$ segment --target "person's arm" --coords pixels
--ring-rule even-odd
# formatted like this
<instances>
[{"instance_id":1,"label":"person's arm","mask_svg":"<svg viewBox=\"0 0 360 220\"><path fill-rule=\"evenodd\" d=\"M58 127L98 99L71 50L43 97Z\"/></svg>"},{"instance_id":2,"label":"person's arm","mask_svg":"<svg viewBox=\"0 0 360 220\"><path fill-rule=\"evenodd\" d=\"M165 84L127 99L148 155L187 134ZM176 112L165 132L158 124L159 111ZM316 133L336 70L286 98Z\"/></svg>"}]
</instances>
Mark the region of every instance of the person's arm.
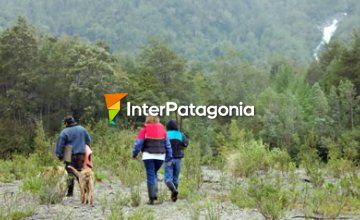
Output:
<instances>
[{"instance_id":1,"label":"person's arm","mask_svg":"<svg viewBox=\"0 0 360 220\"><path fill-rule=\"evenodd\" d=\"M169 140L168 136L166 136L165 143L166 154L165 158L165 162L169 162L171 161L173 156L172 153L172 149L170 139Z\"/></svg>"},{"instance_id":2,"label":"person's arm","mask_svg":"<svg viewBox=\"0 0 360 220\"><path fill-rule=\"evenodd\" d=\"M135 158L136 158L138 154L141 150L144 142L145 136L145 128L142 128L138 134L135 142L134 145L132 153L132 157Z\"/></svg>"},{"instance_id":3,"label":"person's arm","mask_svg":"<svg viewBox=\"0 0 360 220\"><path fill-rule=\"evenodd\" d=\"M61 159L62 159L64 152L63 153L64 149L64 148L66 141L66 137L64 133L62 132L59 136L57 142L56 149L55 153L58 158Z\"/></svg>"},{"instance_id":4,"label":"person's arm","mask_svg":"<svg viewBox=\"0 0 360 220\"><path fill-rule=\"evenodd\" d=\"M183 132L182 134L182 143L184 147L187 147L189 143L189 141L185 134Z\"/></svg>"}]
</instances>

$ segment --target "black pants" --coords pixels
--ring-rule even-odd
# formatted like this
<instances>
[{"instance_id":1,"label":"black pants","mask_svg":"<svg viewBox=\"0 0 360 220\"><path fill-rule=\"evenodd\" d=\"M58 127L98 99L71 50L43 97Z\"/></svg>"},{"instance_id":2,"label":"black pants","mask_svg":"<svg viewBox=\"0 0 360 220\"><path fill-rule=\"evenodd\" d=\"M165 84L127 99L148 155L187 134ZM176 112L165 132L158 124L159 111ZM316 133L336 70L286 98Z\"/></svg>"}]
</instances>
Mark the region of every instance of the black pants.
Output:
<instances>
[{"instance_id":1,"label":"black pants","mask_svg":"<svg viewBox=\"0 0 360 220\"><path fill-rule=\"evenodd\" d=\"M84 159L84 154L73 154L72 156L71 163L66 162L65 165L65 169L67 170L68 174L68 195L72 195L73 194L74 184L74 179L76 176L74 175L72 170L67 167L69 165L70 165L76 169L76 170L81 171L83 165Z\"/></svg>"}]
</instances>

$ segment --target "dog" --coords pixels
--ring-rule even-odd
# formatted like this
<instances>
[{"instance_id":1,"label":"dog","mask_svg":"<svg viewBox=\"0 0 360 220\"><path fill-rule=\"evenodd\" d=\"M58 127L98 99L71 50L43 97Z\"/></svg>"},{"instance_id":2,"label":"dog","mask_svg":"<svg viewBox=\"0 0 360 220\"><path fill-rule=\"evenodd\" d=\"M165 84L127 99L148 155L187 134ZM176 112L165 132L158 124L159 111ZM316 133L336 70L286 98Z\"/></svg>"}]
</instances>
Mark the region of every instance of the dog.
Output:
<instances>
[{"instance_id":1,"label":"dog","mask_svg":"<svg viewBox=\"0 0 360 220\"><path fill-rule=\"evenodd\" d=\"M56 182L55 189L59 194L64 196L65 197L67 190L67 184L68 174L65 168L61 166L56 166L54 167L46 167L43 172L41 172L38 176L45 180L51 180Z\"/></svg>"},{"instance_id":2,"label":"dog","mask_svg":"<svg viewBox=\"0 0 360 220\"><path fill-rule=\"evenodd\" d=\"M91 204L89 205L93 206L94 196L94 175L93 171L89 168L84 168L80 171L76 170L74 167L70 166L68 166L73 172L74 174L77 178L79 182L79 185L81 197L80 198L82 203L84 204L85 202Z\"/></svg>"}]
</instances>

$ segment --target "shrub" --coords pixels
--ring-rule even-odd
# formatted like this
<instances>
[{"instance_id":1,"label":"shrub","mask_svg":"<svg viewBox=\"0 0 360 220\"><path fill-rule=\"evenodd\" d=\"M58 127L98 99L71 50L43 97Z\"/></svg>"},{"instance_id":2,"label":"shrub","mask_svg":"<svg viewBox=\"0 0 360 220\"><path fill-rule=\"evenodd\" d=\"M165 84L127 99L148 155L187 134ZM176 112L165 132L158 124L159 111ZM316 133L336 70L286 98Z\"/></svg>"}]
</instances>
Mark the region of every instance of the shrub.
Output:
<instances>
[{"instance_id":1,"label":"shrub","mask_svg":"<svg viewBox=\"0 0 360 220\"><path fill-rule=\"evenodd\" d=\"M46 137L44 129L42 120L38 120L40 121L36 121L35 128L34 146L38 161L37 162L39 165L44 166L53 164L53 162L55 158L53 154L53 149L50 144L50 142Z\"/></svg>"},{"instance_id":2,"label":"shrub","mask_svg":"<svg viewBox=\"0 0 360 220\"><path fill-rule=\"evenodd\" d=\"M107 196L103 196L99 197L99 202L100 208L102 212L103 216L105 214L106 208L107 208L109 204L108 201Z\"/></svg>"},{"instance_id":3,"label":"shrub","mask_svg":"<svg viewBox=\"0 0 360 220\"><path fill-rule=\"evenodd\" d=\"M120 191L116 193L116 197L112 200L110 208L111 213L109 217L107 218L110 220L121 220L125 219L124 213L123 211L123 207L128 205L131 201L131 198ZM104 212L106 208L105 206L108 203L106 198L102 198L102 202L101 203L103 212Z\"/></svg>"},{"instance_id":4,"label":"shrub","mask_svg":"<svg viewBox=\"0 0 360 220\"><path fill-rule=\"evenodd\" d=\"M38 163L38 155L36 154L32 154L28 157L27 157L20 155L13 155L13 158L10 160L0 160L0 168L2 171L0 174L0 182L10 182L16 180L24 179L24 178L36 176L40 171L42 168ZM54 161L54 164L59 163L56 161Z\"/></svg>"},{"instance_id":5,"label":"shrub","mask_svg":"<svg viewBox=\"0 0 360 220\"><path fill-rule=\"evenodd\" d=\"M271 160L269 150L262 143L258 141L252 140L238 148L236 151L232 151L230 155L228 156L227 165L228 168L232 174L237 177L247 177L251 175L255 172L261 170L267 171L269 168Z\"/></svg>"},{"instance_id":6,"label":"shrub","mask_svg":"<svg viewBox=\"0 0 360 220\"><path fill-rule=\"evenodd\" d=\"M289 205L289 192L284 187L280 185L280 183L275 184L274 182L270 181L268 177L262 178L257 178L255 177L251 179L250 184L248 190L249 190L249 194L255 201L257 208L264 217L268 219L279 219L285 212Z\"/></svg>"},{"instance_id":7,"label":"shrub","mask_svg":"<svg viewBox=\"0 0 360 220\"><path fill-rule=\"evenodd\" d=\"M95 180L99 182L101 182L106 179L107 179L107 176L104 172L98 171L95 173Z\"/></svg>"},{"instance_id":8,"label":"shrub","mask_svg":"<svg viewBox=\"0 0 360 220\"><path fill-rule=\"evenodd\" d=\"M348 131L347 131L342 134L338 144L343 152L343 156L347 159L353 161L358 165L360 165L360 131L359 127L358 127Z\"/></svg>"},{"instance_id":9,"label":"shrub","mask_svg":"<svg viewBox=\"0 0 360 220\"><path fill-rule=\"evenodd\" d=\"M109 217L108 216L108 220L125 220L123 209L121 209L113 207L112 209L111 207L111 213Z\"/></svg>"},{"instance_id":10,"label":"shrub","mask_svg":"<svg viewBox=\"0 0 360 220\"><path fill-rule=\"evenodd\" d=\"M230 201L236 205L240 208L255 208L256 206L255 200L249 195L246 187L239 184L236 184L232 186L230 193Z\"/></svg>"},{"instance_id":11,"label":"shrub","mask_svg":"<svg viewBox=\"0 0 360 220\"><path fill-rule=\"evenodd\" d=\"M275 148L270 151L270 158L272 165L273 163L274 168L281 170L283 172L288 170L290 165L291 159L290 155L285 151L280 149L281 148Z\"/></svg>"},{"instance_id":12,"label":"shrub","mask_svg":"<svg viewBox=\"0 0 360 220\"><path fill-rule=\"evenodd\" d=\"M278 219L283 216L283 215L288 208L290 204L290 195L289 191L284 184L280 181L280 177L276 176L276 178L268 174L266 176L262 177L253 176L249 181L245 183L245 186L236 185L232 188L230 197L232 202L237 205L241 208L247 207L251 208L256 207L263 216L267 219Z\"/></svg>"},{"instance_id":13,"label":"shrub","mask_svg":"<svg viewBox=\"0 0 360 220\"><path fill-rule=\"evenodd\" d=\"M0 170L1 168L0 177L0 182L11 182L15 180L16 179L16 175L12 172L12 161L10 160L0 160Z\"/></svg>"},{"instance_id":14,"label":"shrub","mask_svg":"<svg viewBox=\"0 0 360 220\"><path fill-rule=\"evenodd\" d=\"M185 156L183 160L183 166L182 173L185 179L192 179L193 181L196 185L196 189L199 189L202 181L201 164L201 150L199 144L195 143L191 143L187 149L186 152Z\"/></svg>"},{"instance_id":15,"label":"shrub","mask_svg":"<svg viewBox=\"0 0 360 220\"><path fill-rule=\"evenodd\" d=\"M0 118L1 121L0 128L0 159L11 159L13 154L20 153L24 155L28 154L32 152L31 146L29 144L31 141L33 134L34 127L32 122L26 121L25 123L18 120L13 120L12 117L4 117L3 114Z\"/></svg>"},{"instance_id":16,"label":"shrub","mask_svg":"<svg viewBox=\"0 0 360 220\"><path fill-rule=\"evenodd\" d=\"M154 220L155 218L153 214L153 210L147 208L141 207L137 209L132 213L128 216L128 220Z\"/></svg>"},{"instance_id":17,"label":"shrub","mask_svg":"<svg viewBox=\"0 0 360 220\"><path fill-rule=\"evenodd\" d=\"M15 220L20 219L24 219L33 215L34 215L36 209L38 205L38 202L35 197L34 198L31 194L25 193L19 193L15 194L6 192L2 194L3 198L2 203L0 203L0 220L14 219Z\"/></svg>"},{"instance_id":18,"label":"shrub","mask_svg":"<svg viewBox=\"0 0 360 220\"><path fill-rule=\"evenodd\" d=\"M131 193L130 191L131 195L130 197L131 199L131 206L136 207L140 205L141 203L141 194L139 186L133 186L135 187L131 187Z\"/></svg>"},{"instance_id":19,"label":"shrub","mask_svg":"<svg viewBox=\"0 0 360 220\"><path fill-rule=\"evenodd\" d=\"M188 198L191 194L196 193L197 189L197 184L195 180L193 179L184 178L179 181L181 181L179 185L178 192L179 192L178 197L180 199L184 199Z\"/></svg>"},{"instance_id":20,"label":"shrub","mask_svg":"<svg viewBox=\"0 0 360 220\"><path fill-rule=\"evenodd\" d=\"M135 186L141 184L145 179L145 173L142 161L135 160L131 159L131 160L126 162L127 164L121 169L119 169L119 177L122 183L127 186Z\"/></svg>"},{"instance_id":21,"label":"shrub","mask_svg":"<svg viewBox=\"0 0 360 220\"><path fill-rule=\"evenodd\" d=\"M318 155L317 154L315 149L309 147L305 147L300 155L301 167L303 167L305 170L309 178L311 183L316 187L320 187L323 185L325 181L324 177L324 173L321 168L323 167L323 165Z\"/></svg>"},{"instance_id":22,"label":"shrub","mask_svg":"<svg viewBox=\"0 0 360 220\"><path fill-rule=\"evenodd\" d=\"M334 177L339 178L344 175L351 173L355 173L357 169L352 161L342 158L338 159L330 159L328 163L328 168L330 172Z\"/></svg>"},{"instance_id":23,"label":"shrub","mask_svg":"<svg viewBox=\"0 0 360 220\"><path fill-rule=\"evenodd\" d=\"M206 212L205 219L208 220L219 220L220 218L221 204L217 202L214 203L210 201L207 201L205 208L206 208Z\"/></svg>"},{"instance_id":24,"label":"shrub","mask_svg":"<svg viewBox=\"0 0 360 220\"><path fill-rule=\"evenodd\" d=\"M142 162L140 162L131 158L131 152L135 138L135 132L130 130L119 130L115 128L109 127L106 122L99 122L91 129L89 131L93 138L93 162L99 168L97 169L106 170L111 173L118 177L124 185L129 186L137 185L145 179L145 174Z\"/></svg>"},{"instance_id":25,"label":"shrub","mask_svg":"<svg viewBox=\"0 0 360 220\"><path fill-rule=\"evenodd\" d=\"M66 189L67 189L66 176L61 176L54 174L55 175L43 176L37 176L28 178L24 180L22 188L23 191L27 191L34 194L38 195L40 199L40 203L43 204L55 204L61 202L64 197L65 197Z\"/></svg>"},{"instance_id":26,"label":"shrub","mask_svg":"<svg viewBox=\"0 0 360 220\"><path fill-rule=\"evenodd\" d=\"M344 207L346 203L347 197L346 192L344 191L339 183L334 184L330 183L326 183L320 188L314 188L309 194L305 193L304 195L307 195L307 199L305 196L304 206L306 217L314 216L319 214L319 215L330 218L335 218L340 215L341 211ZM305 189L309 191L309 188Z\"/></svg>"},{"instance_id":27,"label":"shrub","mask_svg":"<svg viewBox=\"0 0 360 220\"><path fill-rule=\"evenodd\" d=\"M197 143L193 143L187 148L185 156L182 162L183 162L183 166L180 177L179 192L179 198L185 198L192 193L194 193L199 190L200 187L202 183L201 157L200 147Z\"/></svg>"},{"instance_id":28,"label":"shrub","mask_svg":"<svg viewBox=\"0 0 360 220\"><path fill-rule=\"evenodd\" d=\"M197 193L193 193L188 196L188 206L187 204L189 214L191 219L194 220L196 220L200 219L200 215L201 205L199 203L203 198L204 197Z\"/></svg>"}]
</instances>

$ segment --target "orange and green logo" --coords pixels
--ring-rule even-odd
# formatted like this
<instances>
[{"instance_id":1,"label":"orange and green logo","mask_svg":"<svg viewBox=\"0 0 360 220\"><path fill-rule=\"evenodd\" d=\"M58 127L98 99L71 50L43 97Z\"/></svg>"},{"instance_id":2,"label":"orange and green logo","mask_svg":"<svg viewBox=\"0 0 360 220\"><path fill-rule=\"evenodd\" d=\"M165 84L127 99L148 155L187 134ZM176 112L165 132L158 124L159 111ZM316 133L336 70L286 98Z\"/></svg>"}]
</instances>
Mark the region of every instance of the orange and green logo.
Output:
<instances>
[{"instance_id":1,"label":"orange and green logo","mask_svg":"<svg viewBox=\"0 0 360 220\"><path fill-rule=\"evenodd\" d=\"M111 93L107 94L104 94L106 106L108 110L108 114L109 122L110 124L115 125L115 118L116 116L119 112L121 107L120 100L127 96L129 94L127 93Z\"/></svg>"}]
</instances>

